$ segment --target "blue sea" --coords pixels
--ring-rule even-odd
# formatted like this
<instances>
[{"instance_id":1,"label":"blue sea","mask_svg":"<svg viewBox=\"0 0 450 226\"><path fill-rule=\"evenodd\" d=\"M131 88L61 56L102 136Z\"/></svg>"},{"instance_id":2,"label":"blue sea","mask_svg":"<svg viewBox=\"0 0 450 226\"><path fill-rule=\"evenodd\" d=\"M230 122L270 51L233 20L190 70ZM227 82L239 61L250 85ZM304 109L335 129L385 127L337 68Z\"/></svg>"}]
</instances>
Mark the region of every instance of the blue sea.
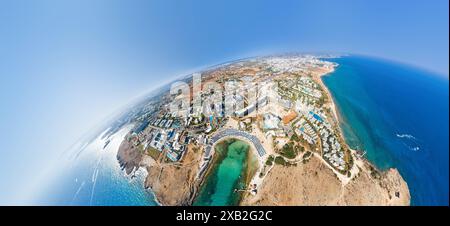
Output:
<instances>
[{"instance_id":1,"label":"blue sea","mask_svg":"<svg viewBox=\"0 0 450 226\"><path fill-rule=\"evenodd\" d=\"M153 206L158 205L152 192L144 188L144 183L147 173L142 169L136 171L134 177L125 174L121 169L116 156L118 148L127 133L132 129L131 125L126 127L109 136L103 136L104 133L78 150L63 156L59 165L55 167L53 178L43 189L42 194L38 196L32 205L64 205L87 206ZM111 141L105 146L107 140Z\"/></svg>"},{"instance_id":2,"label":"blue sea","mask_svg":"<svg viewBox=\"0 0 450 226\"><path fill-rule=\"evenodd\" d=\"M350 56L333 59L325 59L339 64L335 72L323 77L323 81L332 94L340 115L340 120L346 141L353 148L367 151L366 157L380 169L397 168L408 184L412 198L411 205L449 205L449 104L448 80L426 71L382 60L356 56ZM88 142L71 154L54 169L55 179L45 183L45 187L33 204L45 205L158 205L151 191L143 188L146 171L136 171L136 177L130 178L121 170L116 157L118 147L132 126L126 127L107 136L107 131L93 140Z\"/></svg>"},{"instance_id":3,"label":"blue sea","mask_svg":"<svg viewBox=\"0 0 450 226\"><path fill-rule=\"evenodd\" d=\"M352 148L365 150L367 159L383 170L392 167L397 168L409 186L412 205L449 205L449 81L442 76L405 65L399 64L384 60L358 56L347 56L334 59L324 59L340 64L334 72L323 77L323 81L330 91L337 106L340 117L341 126L346 140Z\"/></svg>"}]
</instances>

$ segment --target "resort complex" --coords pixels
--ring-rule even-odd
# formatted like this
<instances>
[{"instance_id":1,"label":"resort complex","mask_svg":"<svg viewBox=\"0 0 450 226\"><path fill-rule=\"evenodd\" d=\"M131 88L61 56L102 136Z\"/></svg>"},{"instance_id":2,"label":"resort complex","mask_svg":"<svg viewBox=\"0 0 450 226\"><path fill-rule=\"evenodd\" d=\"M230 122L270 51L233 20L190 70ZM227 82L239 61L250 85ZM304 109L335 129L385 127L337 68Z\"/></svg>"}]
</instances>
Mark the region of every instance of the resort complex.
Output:
<instances>
[{"instance_id":1,"label":"resort complex","mask_svg":"<svg viewBox=\"0 0 450 226\"><path fill-rule=\"evenodd\" d=\"M157 168L160 172L150 172L145 186L151 187L157 196L161 193L160 201L170 205L191 204L195 201L199 191L206 189L207 178L214 172L224 157L216 154L217 145L228 140L240 140L248 143L250 150L249 154L255 159L256 167L244 174L246 179L236 191L244 192L240 200L244 197L259 196L258 191L274 166L285 167L306 164L313 158L318 160L336 176L344 187L364 168L361 162L359 167L355 162L361 161L358 150L351 150L346 144L340 130L338 116L331 96L322 82L321 77L333 71L338 64L323 59L327 56L297 55L282 55L237 61L214 67L185 78L136 106L128 117L128 122L134 123L134 129L129 132L118 153L118 159L129 174L143 166L150 170ZM185 186L179 191L170 191L179 195L169 201L164 201L168 196L163 188L172 183L181 183ZM168 168L173 175L168 178L162 178Z\"/></svg>"}]
</instances>

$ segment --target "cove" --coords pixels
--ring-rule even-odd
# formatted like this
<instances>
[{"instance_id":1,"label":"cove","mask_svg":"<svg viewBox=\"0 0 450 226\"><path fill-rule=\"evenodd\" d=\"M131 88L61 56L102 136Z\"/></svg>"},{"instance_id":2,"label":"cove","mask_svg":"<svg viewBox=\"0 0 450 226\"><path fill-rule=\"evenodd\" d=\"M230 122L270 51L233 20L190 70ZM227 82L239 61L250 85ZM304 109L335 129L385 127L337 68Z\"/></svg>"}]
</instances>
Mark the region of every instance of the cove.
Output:
<instances>
[{"instance_id":1,"label":"cove","mask_svg":"<svg viewBox=\"0 0 450 226\"><path fill-rule=\"evenodd\" d=\"M249 169L249 150L250 146L244 141L234 139L230 139L219 143L215 147L215 159L211 168L206 177L204 182L201 187L198 196L192 205L201 206L229 206L238 205L242 195L238 192L235 192L235 189L241 189L246 188L247 173Z\"/></svg>"}]
</instances>

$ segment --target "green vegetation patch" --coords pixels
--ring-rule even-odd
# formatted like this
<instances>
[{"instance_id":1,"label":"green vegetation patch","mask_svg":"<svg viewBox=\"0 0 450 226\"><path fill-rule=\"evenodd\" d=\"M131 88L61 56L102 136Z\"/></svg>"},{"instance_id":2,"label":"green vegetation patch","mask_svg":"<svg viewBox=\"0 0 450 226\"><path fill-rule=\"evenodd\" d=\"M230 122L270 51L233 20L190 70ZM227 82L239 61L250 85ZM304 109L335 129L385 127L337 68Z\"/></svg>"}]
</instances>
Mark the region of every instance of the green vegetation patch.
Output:
<instances>
[{"instance_id":1,"label":"green vegetation patch","mask_svg":"<svg viewBox=\"0 0 450 226\"><path fill-rule=\"evenodd\" d=\"M270 155L267 160L265 164L269 166L273 165L274 158L273 155Z\"/></svg>"},{"instance_id":2,"label":"green vegetation patch","mask_svg":"<svg viewBox=\"0 0 450 226\"><path fill-rule=\"evenodd\" d=\"M299 152L303 152L303 147L298 145L295 145L292 141L284 145L280 152L281 155L289 159L293 159L296 158Z\"/></svg>"},{"instance_id":3,"label":"green vegetation patch","mask_svg":"<svg viewBox=\"0 0 450 226\"><path fill-rule=\"evenodd\" d=\"M157 160L159 157L160 153L157 149L150 147L148 148L147 149L147 155L151 156L154 160Z\"/></svg>"},{"instance_id":4,"label":"green vegetation patch","mask_svg":"<svg viewBox=\"0 0 450 226\"><path fill-rule=\"evenodd\" d=\"M285 166L288 165L288 162L285 161L283 157L279 156L277 156L274 161L275 163L276 164Z\"/></svg>"},{"instance_id":5,"label":"green vegetation patch","mask_svg":"<svg viewBox=\"0 0 450 226\"><path fill-rule=\"evenodd\" d=\"M291 136L291 140L297 142L301 141L300 140L300 139L296 133L295 133Z\"/></svg>"}]
</instances>

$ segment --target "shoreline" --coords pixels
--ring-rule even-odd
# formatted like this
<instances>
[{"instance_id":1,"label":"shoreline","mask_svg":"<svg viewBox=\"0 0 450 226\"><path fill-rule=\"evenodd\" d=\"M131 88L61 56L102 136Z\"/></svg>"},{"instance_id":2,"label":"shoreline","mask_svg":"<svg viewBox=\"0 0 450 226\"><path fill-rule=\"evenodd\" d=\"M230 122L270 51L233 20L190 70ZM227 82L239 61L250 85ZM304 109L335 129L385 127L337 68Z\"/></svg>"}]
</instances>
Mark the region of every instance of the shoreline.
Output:
<instances>
[{"instance_id":1,"label":"shoreline","mask_svg":"<svg viewBox=\"0 0 450 226\"><path fill-rule=\"evenodd\" d=\"M356 155L359 150L358 150L351 148L346 139L345 134L341 125L343 122L344 124L342 113L338 110L338 106L336 103L335 97L334 97L329 89L325 84L323 80L323 77L328 76L332 76L332 74L337 70L335 69L341 65L338 64L330 71L322 74L318 76L320 78L317 80L321 81L319 83L320 85L324 90L331 105L331 109L336 120L335 123L337 124L335 125L338 129L340 135L344 142L346 148L355 153ZM361 157L364 159L369 162L371 161L366 158L367 157Z\"/></svg>"},{"instance_id":2,"label":"shoreline","mask_svg":"<svg viewBox=\"0 0 450 226\"><path fill-rule=\"evenodd\" d=\"M345 146L349 151L353 160L353 167L348 171L353 171L356 165L359 171L361 166L367 165L373 169L377 172L382 174L386 174L393 170L397 172L406 185L409 195L409 202L411 205L411 198L409 189L407 181L401 175L397 168L392 167L382 170L367 158L365 154L362 156L358 153L362 151L366 152L366 150L358 150L351 148L347 141L341 124L344 123L342 113L339 112L337 103L329 88L325 84L323 80L323 76L332 76L332 75L340 65L334 62L337 65L331 69L333 70L319 75L319 84L324 90L331 103L333 113L336 118L337 127L339 131L340 135L344 142ZM353 172L350 181L354 177ZM352 124L348 123L350 129Z\"/></svg>"},{"instance_id":3,"label":"shoreline","mask_svg":"<svg viewBox=\"0 0 450 226\"><path fill-rule=\"evenodd\" d=\"M381 172L387 171L390 169L382 170L380 169L373 163L367 158L365 156L361 157L358 154L359 151L364 151L351 148L346 139L341 123L344 123L342 114L338 109L335 98L334 97L329 89L325 84L323 80L323 77L328 76L332 76L332 74L337 70L335 69L341 65L338 64L330 71L322 74L318 76L320 81L319 83L320 85L324 90L331 103L331 107L333 114L336 118L336 123L337 123L336 127L338 128L340 135L344 141L345 147L353 153L352 157L358 157L359 159L368 163L378 171ZM351 127L350 123L349 126ZM358 159L353 159L356 160Z\"/></svg>"},{"instance_id":4,"label":"shoreline","mask_svg":"<svg viewBox=\"0 0 450 226\"><path fill-rule=\"evenodd\" d=\"M217 168L219 164L217 164L219 160L222 161L224 156L218 156L214 153L216 153L215 149L217 144L221 144L223 142L229 142L225 139L219 141L211 148L212 152L212 156L211 163L209 163L209 166L208 166L206 171L201 178L199 178L196 190L197 191L192 194L192 200L190 200L192 206L200 194L201 192L201 190L208 178L211 174L213 171L213 170ZM221 157L222 157L222 159L218 159Z\"/></svg>"},{"instance_id":5,"label":"shoreline","mask_svg":"<svg viewBox=\"0 0 450 226\"><path fill-rule=\"evenodd\" d=\"M245 191L242 195L241 193L239 201L236 205L241 206L246 197L250 195L249 190L252 186L252 181L254 181L254 177L255 178L259 177L258 173L262 168L261 164L258 157L257 156L253 151L257 151L256 150L252 150L250 149L254 149L250 144L249 150L247 154L247 166L245 172L245 179L244 177L245 183ZM257 164L254 166L250 164L252 164Z\"/></svg>"},{"instance_id":6,"label":"shoreline","mask_svg":"<svg viewBox=\"0 0 450 226\"><path fill-rule=\"evenodd\" d=\"M245 159L245 168L242 169L238 178L235 184L243 184L245 188L234 188L239 190L243 189L247 190L252 179L256 174L257 170L259 169L259 165L254 169L252 166L253 161L257 163L258 160L253 152L256 151L251 143L243 139L238 138L234 137L224 137L216 142L212 148L214 151L213 159L211 161L210 165L205 173L199 181L197 191L195 195L194 193L191 205L194 205L194 203L201 194L202 190L210 178L213 174L215 170L217 170L223 160L227 157L228 149L230 145L236 142L242 142L248 146L247 149ZM238 199L234 205L239 205L245 197L246 193L240 194L235 191L230 195L236 197L229 197ZM219 155L216 154L217 145L223 145L225 149L226 153L222 153ZM254 175L250 175L253 173ZM236 185L232 186L235 187Z\"/></svg>"},{"instance_id":7,"label":"shoreline","mask_svg":"<svg viewBox=\"0 0 450 226\"><path fill-rule=\"evenodd\" d=\"M166 205L194 205L202 195L200 202L208 203L213 201L208 195L216 193L217 183L217 178L212 181L213 185L208 185L208 181L216 172L221 163L227 156L229 146L234 142L239 141L248 145L247 155L243 161L246 163L235 183L239 183L239 187L234 184L232 188L240 191L234 191L224 205L229 205L230 201L237 205L244 205L249 199L253 199L249 192L253 184L257 185L258 191L265 186L269 186L273 181L272 177L266 178L270 171L269 169L263 177L259 177L260 170L264 169L266 156L273 151L268 149L269 153L262 154L252 141L238 136L227 135L213 142L210 148L212 156L203 174L197 177L198 169L192 163L200 163L204 161L201 153L205 152L206 145L200 145L196 152L189 149L188 154L189 158L183 157L180 164L161 164L157 162L146 161L147 157L138 158L125 150L123 154L130 161L121 161L130 164L123 168L127 173L131 173L135 167L146 167L147 175L144 188L151 190L157 203L161 206ZM331 76L340 65L334 62L332 65L315 70L311 69L310 78L318 84L323 94L326 98L321 107L326 110L325 117L329 116L329 120L338 141L344 148L344 158L347 163L345 167L345 175L336 169L319 153L313 152L315 158L319 160L320 165L331 170L318 169L320 174L333 174L339 182L339 187L352 190L354 197L341 197L343 202L363 202L372 203L357 192L364 192L361 186L370 186L369 189L375 189L379 197L374 196L377 201L383 202L389 197L385 204L396 204L398 200L389 200L392 196L391 190L402 191L405 197L409 196L409 189L404 191L402 181L406 184L396 168L391 168L384 170L380 170L357 150L351 148L344 135L344 127L341 127L344 117L341 113L334 97L323 80L324 76ZM274 174L284 172L280 180L288 180L293 176L308 179L311 175L290 175L298 169L296 164L292 171L287 170L279 171L281 166L277 166ZM215 149L225 144L226 152L218 154ZM269 196L273 191L266 191L265 195L262 189L258 196ZM313 184L305 189L317 189L320 184ZM297 193L290 194L298 199L301 194ZM305 169L309 170L307 166L300 166L300 170ZM360 175L364 178L356 180ZM203 189L207 195L203 197ZM291 191L286 186L286 192ZM119 154L117 159L121 162ZM228 194L219 189L223 194ZM266 142L265 146L271 144ZM265 185L267 179L269 184ZM256 167L251 167L255 163ZM290 203L286 201L280 203ZM170 187L170 191L166 190Z\"/></svg>"}]
</instances>

